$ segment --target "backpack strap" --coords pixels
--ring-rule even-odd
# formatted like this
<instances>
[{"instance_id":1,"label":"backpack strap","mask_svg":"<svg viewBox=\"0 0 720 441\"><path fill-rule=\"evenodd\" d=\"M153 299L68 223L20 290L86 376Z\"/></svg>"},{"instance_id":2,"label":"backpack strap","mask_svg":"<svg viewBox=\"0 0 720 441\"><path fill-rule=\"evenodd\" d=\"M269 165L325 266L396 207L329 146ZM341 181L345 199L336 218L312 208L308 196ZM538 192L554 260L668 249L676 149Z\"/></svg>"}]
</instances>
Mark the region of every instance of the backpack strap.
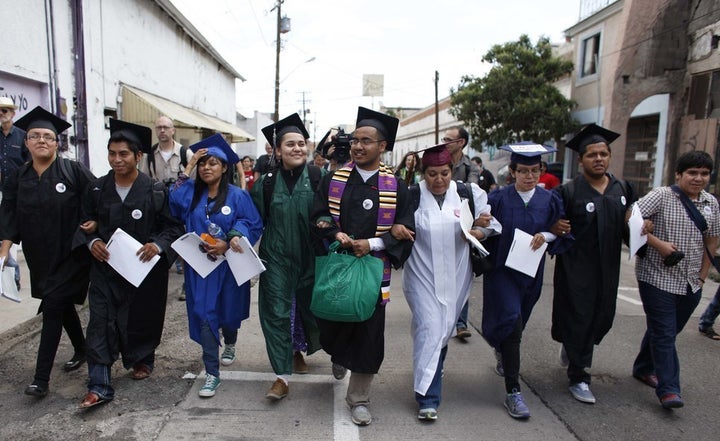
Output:
<instances>
[{"instance_id":1,"label":"backpack strap","mask_svg":"<svg viewBox=\"0 0 720 441\"><path fill-rule=\"evenodd\" d=\"M71 187L75 187L77 184L74 173L70 164L70 159L63 158L58 156L57 159L61 174L63 178L67 183Z\"/></svg>"},{"instance_id":2,"label":"backpack strap","mask_svg":"<svg viewBox=\"0 0 720 441\"><path fill-rule=\"evenodd\" d=\"M463 183L457 180L457 189L458 195L462 198L468 199L468 205L472 215L475 219L475 209L471 183Z\"/></svg>"},{"instance_id":3,"label":"backpack strap","mask_svg":"<svg viewBox=\"0 0 720 441\"><path fill-rule=\"evenodd\" d=\"M184 170L187 166L188 162L187 157L187 153L188 147L181 145L180 150L180 161L183 168Z\"/></svg>"}]
</instances>

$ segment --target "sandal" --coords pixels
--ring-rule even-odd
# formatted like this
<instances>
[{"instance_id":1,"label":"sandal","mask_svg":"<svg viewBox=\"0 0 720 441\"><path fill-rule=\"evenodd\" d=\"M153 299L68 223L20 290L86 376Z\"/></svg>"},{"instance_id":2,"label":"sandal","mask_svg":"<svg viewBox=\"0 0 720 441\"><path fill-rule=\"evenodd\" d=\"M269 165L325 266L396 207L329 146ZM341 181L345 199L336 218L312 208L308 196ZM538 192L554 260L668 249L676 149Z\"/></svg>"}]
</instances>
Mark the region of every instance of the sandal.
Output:
<instances>
[{"instance_id":1,"label":"sandal","mask_svg":"<svg viewBox=\"0 0 720 441\"><path fill-rule=\"evenodd\" d=\"M699 328L699 332L706 336L707 337L713 340L720 340L720 335L716 333L712 326L705 328Z\"/></svg>"}]
</instances>

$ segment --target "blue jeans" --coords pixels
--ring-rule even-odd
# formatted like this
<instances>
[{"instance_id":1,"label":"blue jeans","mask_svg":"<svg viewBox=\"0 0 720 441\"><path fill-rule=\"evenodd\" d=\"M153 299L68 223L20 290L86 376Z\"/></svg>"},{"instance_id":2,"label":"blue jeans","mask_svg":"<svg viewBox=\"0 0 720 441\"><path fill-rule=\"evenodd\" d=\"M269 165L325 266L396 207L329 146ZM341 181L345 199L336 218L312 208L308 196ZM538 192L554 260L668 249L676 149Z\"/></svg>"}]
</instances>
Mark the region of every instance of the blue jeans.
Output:
<instances>
[{"instance_id":1,"label":"blue jeans","mask_svg":"<svg viewBox=\"0 0 720 441\"><path fill-rule=\"evenodd\" d=\"M720 287L719 287L710 303L700 318L699 327L702 330L713 326L715 321L720 313Z\"/></svg>"},{"instance_id":2,"label":"blue jeans","mask_svg":"<svg viewBox=\"0 0 720 441\"><path fill-rule=\"evenodd\" d=\"M463 328L467 328L468 315L469 305L469 301L470 300L466 301L462 309L459 317L456 324L456 328L462 327Z\"/></svg>"},{"instance_id":3,"label":"blue jeans","mask_svg":"<svg viewBox=\"0 0 720 441\"><path fill-rule=\"evenodd\" d=\"M114 398L114 389L111 384L111 366L107 365L88 363L89 380L88 387L88 391L96 394L101 398L111 400Z\"/></svg>"},{"instance_id":4,"label":"blue jeans","mask_svg":"<svg viewBox=\"0 0 720 441\"><path fill-rule=\"evenodd\" d=\"M643 338L640 350L633 365L633 374L637 376L655 373L658 379L658 385L655 391L658 397L671 393L680 394L680 370L679 361L675 344L677 334L681 332L700 300L702 290L693 293L688 285L686 295L675 295L659 289L645 282L638 282L639 290L646 317L647 329Z\"/></svg>"},{"instance_id":5,"label":"blue jeans","mask_svg":"<svg viewBox=\"0 0 720 441\"><path fill-rule=\"evenodd\" d=\"M220 366L218 349L219 347L219 343L210 327L209 323L206 320L201 327L201 333L200 337L201 341L201 345L203 352L202 358L204 363L206 373L219 378L219 366ZM222 328L223 338L225 344L236 344L238 329Z\"/></svg>"},{"instance_id":6,"label":"blue jeans","mask_svg":"<svg viewBox=\"0 0 720 441\"><path fill-rule=\"evenodd\" d=\"M441 400L442 380L442 374L444 362L447 353L448 347L444 346L441 351L436 371L432 381L425 395L422 395L416 392L415 397L416 401L419 405L419 409L430 408L438 409Z\"/></svg>"}]
</instances>

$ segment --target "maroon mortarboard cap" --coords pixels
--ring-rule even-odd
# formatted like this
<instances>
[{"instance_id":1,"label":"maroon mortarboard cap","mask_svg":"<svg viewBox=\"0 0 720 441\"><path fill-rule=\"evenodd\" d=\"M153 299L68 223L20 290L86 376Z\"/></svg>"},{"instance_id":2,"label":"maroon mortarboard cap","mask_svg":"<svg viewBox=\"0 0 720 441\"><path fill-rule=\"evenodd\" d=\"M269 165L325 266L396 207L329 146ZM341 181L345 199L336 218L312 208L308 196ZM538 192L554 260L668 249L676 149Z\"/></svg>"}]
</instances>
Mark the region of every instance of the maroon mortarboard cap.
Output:
<instances>
[{"instance_id":1,"label":"maroon mortarboard cap","mask_svg":"<svg viewBox=\"0 0 720 441\"><path fill-rule=\"evenodd\" d=\"M148 127L116 119L110 118L109 122L111 135L119 135L123 137L127 140L131 141L137 144L140 150L144 153L148 153L151 151L152 141L152 130Z\"/></svg>"},{"instance_id":2,"label":"maroon mortarboard cap","mask_svg":"<svg viewBox=\"0 0 720 441\"><path fill-rule=\"evenodd\" d=\"M423 167L440 166L452 164L452 158L450 153L447 148L447 143L443 143L426 148L419 151L416 153L422 153L421 162Z\"/></svg>"},{"instance_id":3,"label":"maroon mortarboard cap","mask_svg":"<svg viewBox=\"0 0 720 441\"><path fill-rule=\"evenodd\" d=\"M541 155L557 151L556 148L535 143L531 141L524 141L516 143L501 146L500 149L511 152L511 162L513 163L525 165L535 165L541 163Z\"/></svg>"},{"instance_id":4,"label":"maroon mortarboard cap","mask_svg":"<svg viewBox=\"0 0 720 441\"><path fill-rule=\"evenodd\" d=\"M57 134L62 132L71 126L71 124L39 106L37 106L21 118L14 122L14 125L26 131L36 128L41 128L50 130Z\"/></svg>"},{"instance_id":5,"label":"maroon mortarboard cap","mask_svg":"<svg viewBox=\"0 0 720 441\"><path fill-rule=\"evenodd\" d=\"M617 139L621 134L614 132L592 123L583 128L581 131L566 143L566 147L576 151L582 156L585 152L588 145L599 143L604 143L609 146L613 141Z\"/></svg>"},{"instance_id":6,"label":"maroon mortarboard cap","mask_svg":"<svg viewBox=\"0 0 720 441\"><path fill-rule=\"evenodd\" d=\"M297 133L302 135L306 140L310 137L300 117L297 113L295 113L277 122L267 126L262 129L263 134L272 147L278 147L280 140L284 134L291 133Z\"/></svg>"},{"instance_id":7,"label":"maroon mortarboard cap","mask_svg":"<svg viewBox=\"0 0 720 441\"><path fill-rule=\"evenodd\" d=\"M358 110L356 124L356 129L362 127L366 127L368 126L376 128L383 136L387 144L386 149L388 151L392 151L396 137L399 124L399 119L391 116L362 107L358 107Z\"/></svg>"}]
</instances>

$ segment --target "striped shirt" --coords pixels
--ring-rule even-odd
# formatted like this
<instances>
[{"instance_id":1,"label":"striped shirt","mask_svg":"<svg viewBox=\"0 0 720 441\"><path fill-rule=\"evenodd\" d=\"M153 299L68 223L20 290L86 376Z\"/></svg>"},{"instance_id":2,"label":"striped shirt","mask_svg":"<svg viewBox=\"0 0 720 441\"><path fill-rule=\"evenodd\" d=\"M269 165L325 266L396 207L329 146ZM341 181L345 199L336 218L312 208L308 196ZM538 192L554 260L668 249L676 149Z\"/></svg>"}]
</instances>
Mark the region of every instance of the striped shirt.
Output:
<instances>
[{"instance_id":1,"label":"striped shirt","mask_svg":"<svg viewBox=\"0 0 720 441\"><path fill-rule=\"evenodd\" d=\"M664 266L662 257L653 247L648 247L646 257L636 259L636 277L638 281L646 282L661 290L678 295L685 295L689 284L693 293L701 289L700 271L705 248L703 237L720 237L720 213L716 199L706 191L702 191L697 200L692 201L707 221L708 227L704 234L693 223L679 197L671 188L667 186L656 188L639 200L637 204L644 218L649 218L654 224L654 235L658 238L673 244L686 255L677 265L670 267Z\"/></svg>"}]
</instances>

